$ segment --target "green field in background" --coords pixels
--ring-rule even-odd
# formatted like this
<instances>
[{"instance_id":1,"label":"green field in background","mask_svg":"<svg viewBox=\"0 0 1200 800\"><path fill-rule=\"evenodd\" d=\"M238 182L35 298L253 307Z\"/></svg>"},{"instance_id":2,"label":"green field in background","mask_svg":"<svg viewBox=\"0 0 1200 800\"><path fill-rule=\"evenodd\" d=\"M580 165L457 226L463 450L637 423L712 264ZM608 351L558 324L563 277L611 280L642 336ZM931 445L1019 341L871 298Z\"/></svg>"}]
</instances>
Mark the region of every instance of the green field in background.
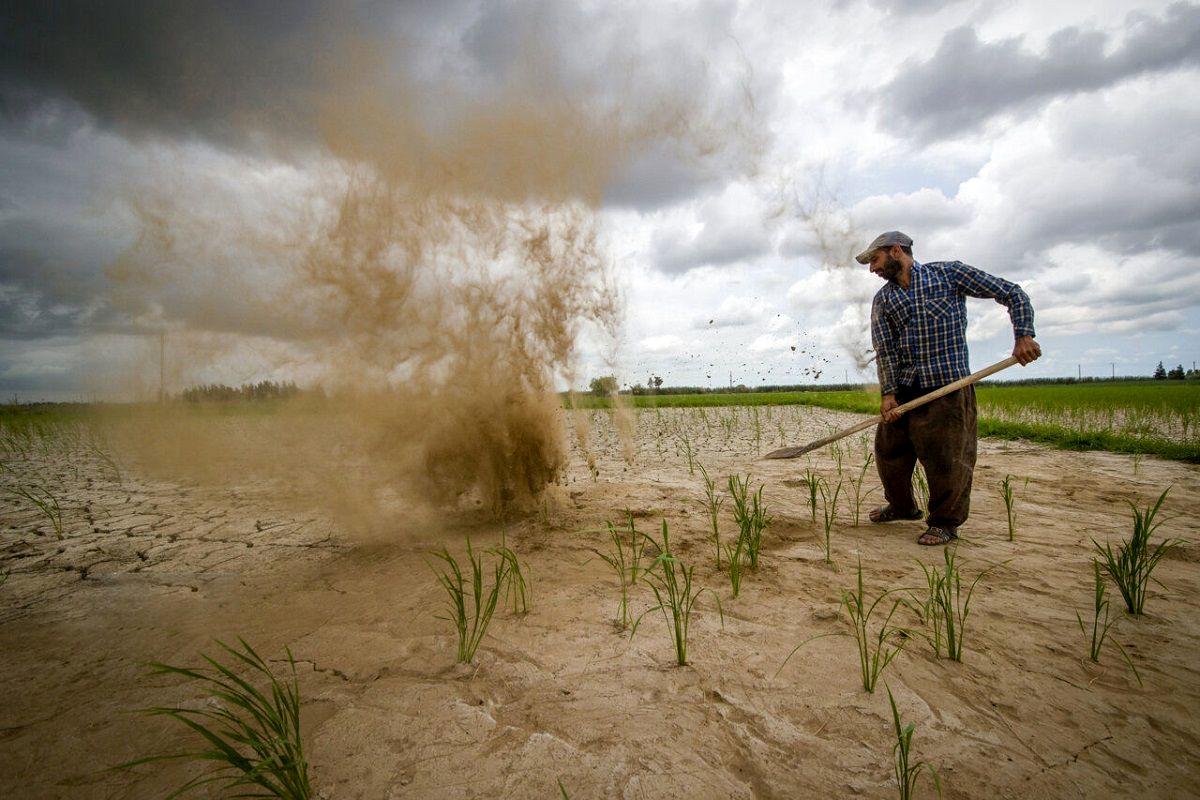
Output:
<instances>
[{"instance_id":1,"label":"green field in background","mask_svg":"<svg viewBox=\"0 0 1200 800\"><path fill-rule=\"evenodd\" d=\"M1164 381L1146 380L1068 384L976 385L977 396L980 403L1010 406L1032 406L1054 410L1127 408L1168 409L1182 413L1200 413L1200 381ZM848 410L870 412L878 409L878 393L865 391L797 391L793 392L736 392L699 394L622 396L638 407L685 407L775 405L801 404ZM582 407L607 408L610 400L587 395L576 395Z\"/></svg>"},{"instance_id":2,"label":"green field in background","mask_svg":"<svg viewBox=\"0 0 1200 800\"><path fill-rule=\"evenodd\" d=\"M1200 463L1200 382L1147 380L1064 384L976 385L980 409L979 434L1009 439L1027 439L1066 449L1154 454L1173 459ZM809 405L843 411L878 414L879 394L866 391L804 391L761 393L745 392L703 394L622 396L638 408L785 405ZM1108 429L1097 418L1108 412L1125 410L1171 416L1191 422L1188 437L1181 441L1152 436L1131 436ZM1003 414L1023 411L1050 416L1054 422L1014 421L1003 419ZM575 398L582 408L608 408L609 399L582 395ZM1073 417L1068 425L1061 421Z\"/></svg>"},{"instance_id":3,"label":"green field in background","mask_svg":"<svg viewBox=\"0 0 1200 800\"><path fill-rule=\"evenodd\" d=\"M1089 383L996 385L984 383L976 386L980 409L979 434L1008 439L1026 439L1066 449L1152 454L1200 464L1200 382L1139 380ZM284 407L320 413L338 405L336 399L300 398L289 400L268 400L189 404L40 404L0 405L0 427L10 432L23 430L33 432L56 425L134 417L143 414L187 412L198 416L270 416ZM639 408L808 405L843 411L870 414L878 413L878 395L869 391L842 391L739 392L699 394L621 396ZM609 408L610 399L576 394L575 402L582 408ZM1156 435L1154 428L1165 421L1175 431L1173 436ZM1132 419L1137 433L1130 433Z\"/></svg>"}]
</instances>

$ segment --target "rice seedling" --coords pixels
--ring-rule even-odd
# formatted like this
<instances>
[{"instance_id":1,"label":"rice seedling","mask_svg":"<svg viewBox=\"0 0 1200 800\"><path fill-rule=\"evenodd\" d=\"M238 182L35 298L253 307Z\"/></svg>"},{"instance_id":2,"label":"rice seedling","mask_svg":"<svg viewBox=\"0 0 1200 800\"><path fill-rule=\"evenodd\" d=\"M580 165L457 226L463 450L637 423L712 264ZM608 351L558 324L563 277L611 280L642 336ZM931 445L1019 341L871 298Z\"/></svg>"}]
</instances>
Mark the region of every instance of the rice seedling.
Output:
<instances>
[{"instance_id":1,"label":"rice seedling","mask_svg":"<svg viewBox=\"0 0 1200 800\"><path fill-rule=\"evenodd\" d=\"M593 549L593 552L610 566L617 575L620 589L620 598L615 623L621 631L630 627L632 620L629 610L629 590L638 581L641 559L644 548L638 537L642 536L635 528L632 515L628 515L628 545L622 534L611 522L607 523L612 549L608 554Z\"/></svg>"},{"instance_id":2,"label":"rice seedling","mask_svg":"<svg viewBox=\"0 0 1200 800\"><path fill-rule=\"evenodd\" d=\"M864 492L863 487L865 480L865 476L874 460L874 453L868 453L856 478L852 476L849 481L853 494L854 504L853 509L853 523L856 528L860 523L861 508L863 501L873 493L877 487L872 487Z\"/></svg>"},{"instance_id":3,"label":"rice seedling","mask_svg":"<svg viewBox=\"0 0 1200 800\"><path fill-rule=\"evenodd\" d=\"M169 800L200 786L216 783L240 797L269 797L304 800L313 796L301 734L299 689L292 652L286 651L291 675L280 680L249 644L240 638L240 650L217 642L234 660L234 665L248 667L253 674L247 679L210 656L202 656L209 667L189 668L156 663L151 665L153 675L178 675L206 686L211 697L203 708L172 706L148 708L145 713L177 720L202 737L207 746L185 752L151 756L120 764L113 769L129 769L146 764L169 761L188 761L215 765L166 796ZM266 685L261 689L251 682L255 676Z\"/></svg>"},{"instance_id":4,"label":"rice seedling","mask_svg":"<svg viewBox=\"0 0 1200 800\"><path fill-rule=\"evenodd\" d=\"M752 415L755 443L755 452L761 452L762 426L758 406L752 406Z\"/></svg>"},{"instance_id":5,"label":"rice seedling","mask_svg":"<svg viewBox=\"0 0 1200 800\"><path fill-rule=\"evenodd\" d=\"M728 443L734 432L738 421L737 412L737 406L729 407L729 413L719 415L718 420L725 434L725 443Z\"/></svg>"},{"instance_id":6,"label":"rice seedling","mask_svg":"<svg viewBox=\"0 0 1200 800\"><path fill-rule=\"evenodd\" d=\"M10 488L12 493L30 502L45 515L50 522L56 537L60 541L64 539L64 533L61 508L57 498L48 490L41 486L33 485L25 486L19 484Z\"/></svg>"},{"instance_id":7,"label":"rice seedling","mask_svg":"<svg viewBox=\"0 0 1200 800\"><path fill-rule=\"evenodd\" d=\"M748 566L752 569L757 569L762 542L762 533L771 521L762 502L762 484L754 494L749 494L750 475L748 473L744 479L739 476L730 476L728 480L729 491L734 503L734 518L739 528L739 537L744 541L742 549L748 560Z\"/></svg>"},{"instance_id":8,"label":"rice seedling","mask_svg":"<svg viewBox=\"0 0 1200 800\"><path fill-rule=\"evenodd\" d=\"M505 581L507 566L504 558L497 558L493 568L493 580L489 589L484 587L484 569L482 557L474 552L468 537L467 544L467 558L471 572L469 584L460 565L447 548L431 554L445 563L446 569L439 569L430 565L447 595L450 616L436 615L437 618L449 621L455 626L457 637L457 662L470 663L487 630L498 602L500 593Z\"/></svg>"},{"instance_id":9,"label":"rice seedling","mask_svg":"<svg viewBox=\"0 0 1200 800\"><path fill-rule=\"evenodd\" d=\"M678 435L678 439L687 460L689 475L694 476L695 472L695 451L689 434L686 430Z\"/></svg>"},{"instance_id":10,"label":"rice seedling","mask_svg":"<svg viewBox=\"0 0 1200 800\"><path fill-rule=\"evenodd\" d=\"M740 586L744 564L745 538L739 535L734 545L725 545L724 549L726 556L726 572L730 580L732 595L736 599L740 592Z\"/></svg>"},{"instance_id":11,"label":"rice seedling","mask_svg":"<svg viewBox=\"0 0 1200 800\"><path fill-rule=\"evenodd\" d=\"M747 552L750 558L751 569L757 569L762 545L762 534L772 522L772 518L767 512L761 496L765 486L761 484L751 499L750 515L747 521L748 538Z\"/></svg>"},{"instance_id":12,"label":"rice seedling","mask_svg":"<svg viewBox=\"0 0 1200 800\"><path fill-rule=\"evenodd\" d=\"M694 566L689 566L680 561L670 550L668 526L664 519L662 527L662 541L659 545L659 554L644 578L650 585L658 605L647 610L634 624L633 636L641 619L647 613L662 610L674 647L677 665L682 666L687 665L687 647L691 618L697 599L705 592L712 594L717 606L723 629L723 613L719 598L712 590L704 588L693 589Z\"/></svg>"},{"instance_id":13,"label":"rice seedling","mask_svg":"<svg viewBox=\"0 0 1200 800\"><path fill-rule=\"evenodd\" d=\"M747 564L747 549L751 545L747 521L751 514L748 505L747 498L750 476L748 475L743 479L740 475L728 476L728 489L734 505L734 517L738 525L738 536L732 545L726 545L722 548L726 556L726 571L730 580L732 595L735 599L739 595L743 570Z\"/></svg>"},{"instance_id":14,"label":"rice seedling","mask_svg":"<svg viewBox=\"0 0 1200 800\"><path fill-rule=\"evenodd\" d=\"M1012 484L1013 477L1010 473L1006 475L1000 484L1000 495L1006 509L1008 533L1009 542L1014 541L1015 525L1014 500L1014 496Z\"/></svg>"},{"instance_id":15,"label":"rice seedling","mask_svg":"<svg viewBox=\"0 0 1200 800\"><path fill-rule=\"evenodd\" d=\"M1100 563L1093 558L1092 564L1094 573L1093 620L1090 633L1089 656L1091 661L1098 663L1101 651L1116 620L1109 617L1109 602L1106 596L1106 586L1102 576ZM1139 684L1143 685L1140 675L1124 647L1115 638L1111 640L1121 654L1132 671ZM1089 633L1078 610L1076 614L1081 631L1086 637Z\"/></svg>"},{"instance_id":16,"label":"rice seedling","mask_svg":"<svg viewBox=\"0 0 1200 800\"><path fill-rule=\"evenodd\" d=\"M915 728L915 723L903 725L890 687L886 687L892 713L896 742L893 748L894 766L894 773L900 800L912 800L920 776L923 770L928 770L932 777L938 797L941 798L940 776L934 767L924 761L913 762L911 758L911 746Z\"/></svg>"},{"instance_id":17,"label":"rice seedling","mask_svg":"<svg viewBox=\"0 0 1200 800\"><path fill-rule=\"evenodd\" d=\"M831 454L834 456L836 472L839 478L843 475L843 465L845 454L842 442L839 441L832 444L830 448ZM831 430L830 433L835 432Z\"/></svg>"},{"instance_id":18,"label":"rice seedling","mask_svg":"<svg viewBox=\"0 0 1200 800\"><path fill-rule=\"evenodd\" d=\"M912 478L913 492L914 499L920 511L927 513L929 509L929 488L926 474L922 465L917 464L914 469Z\"/></svg>"},{"instance_id":19,"label":"rice seedling","mask_svg":"<svg viewBox=\"0 0 1200 800\"><path fill-rule=\"evenodd\" d=\"M853 633L857 646L863 687L869 693L873 693L881 673L903 648L907 640L905 629L890 624L897 609L904 601L895 599L875 634L871 633L871 617L882 601L896 590L885 590L868 604L864 591L861 558L857 567L857 591L843 590L842 602L853 625Z\"/></svg>"},{"instance_id":20,"label":"rice seedling","mask_svg":"<svg viewBox=\"0 0 1200 800\"><path fill-rule=\"evenodd\" d=\"M861 681L866 692L873 693L880 675L905 646L909 632L904 627L892 624L892 620L898 608L905 603L901 598L894 599L878 625L872 624L872 618L878 609L882 613L881 604L899 590L893 589L884 590L872 600L865 595L861 558L857 566L857 589L843 589L841 603L852 625L852 633L841 632L817 635L806 640L792 650L777 671L776 676L800 648L812 641L829 636L851 636L855 641L859 659Z\"/></svg>"},{"instance_id":21,"label":"rice seedling","mask_svg":"<svg viewBox=\"0 0 1200 800\"><path fill-rule=\"evenodd\" d=\"M1182 539L1164 539L1151 548L1150 537L1161 524L1156 517L1169 491L1169 486L1160 496L1154 505L1141 510L1133 503L1128 502L1134 515L1134 529L1130 539L1120 543L1115 554L1109 542L1102 547L1093 539L1094 546L1101 557L1101 566L1116 585L1125 602L1128 613L1139 616L1143 614L1147 588L1153 571L1161 560L1173 549L1184 543Z\"/></svg>"},{"instance_id":22,"label":"rice seedling","mask_svg":"<svg viewBox=\"0 0 1200 800\"><path fill-rule=\"evenodd\" d=\"M504 565L504 601L507 605L511 597L513 613L518 614L528 614L531 598L531 586L528 578L529 568L527 563L522 565L515 552L507 546L505 537L503 533L501 543L498 547L490 549L489 552L501 559Z\"/></svg>"},{"instance_id":23,"label":"rice seedling","mask_svg":"<svg viewBox=\"0 0 1200 800\"><path fill-rule=\"evenodd\" d=\"M922 563L918 561L923 571L926 580L925 595L920 599L913 595L914 604L910 606L917 614L922 622L929 630L925 637L932 647L935 657L940 655L943 645L943 617L937 604L939 589L938 578L940 573L936 570L927 568Z\"/></svg>"},{"instance_id":24,"label":"rice seedling","mask_svg":"<svg viewBox=\"0 0 1200 800\"><path fill-rule=\"evenodd\" d=\"M118 464L108 451L98 442L94 439L87 440L87 448L92 455L103 463L106 468L111 472L116 483L122 484L122 474Z\"/></svg>"},{"instance_id":25,"label":"rice seedling","mask_svg":"<svg viewBox=\"0 0 1200 800\"><path fill-rule=\"evenodd\" d=\"M741 526L741 521L748 516L748 491L750 480L750 474L746 474L745 478L739 475L728 476L727 481L728 492L733 504L733 515L736 522Z\"/></svg>"},{"instance_id":26,"label":"rice seedling","mask_svg":"<svg viewBox=\"0 0 1200 800\"><path fill-rule=\"evenodd\" d=\"M812 522L815 524L816 518L817 500L822 479L813 469L807 468L801 480L808 493L808 500Z\"/></svg>"},{"instance_id":27,"label":"rice seedling","mask_svg":"<svg viewBox=\"0 0 1200 800\"><path fill-rule=\"evenodd\" d=\"M830 533L836 518L838 500L842 489L843 482L840 478L831 493L828 481L822 480L819 487L822 501L823 527L824 535L824 559L826 563L832 563L830 540Z\"/></svg>"},{"instance_id":28,"label":"rice seedling","mask_svg":"<svg viewBox=\"0 0 1200 800\"><path fill-rule=\"evenodd\" d=\"M982 571L968 584L964 595L962 576L956 561L956 547L944 547L943 552L944 564L941 568L929 567L918 561L925 575L929 594L922 605L927 612L925 621L935 629L935 637L931 641L935 647L935 654L940 656L941 646L944 640L946 655L952 660L961 662L966 625L973 593L980 580L995 567L990 567Z\"/></svg>"},{"instance_id":29,"label":"rice seedling","mask_svg":"<svg viewBox=\"0 0 1200 800\"><path fill-rule=\"evenodd\" d=\"M701 472L705 490L704 508L709 517L712 529L712 540L715 548L716 568L721 570L721 556L722 550L720 541L719 520L719 513L724 501L724 497L718 496L715 489L715 481L711 478L702 464L698 464Z\"/></svg>"}]
</instances>

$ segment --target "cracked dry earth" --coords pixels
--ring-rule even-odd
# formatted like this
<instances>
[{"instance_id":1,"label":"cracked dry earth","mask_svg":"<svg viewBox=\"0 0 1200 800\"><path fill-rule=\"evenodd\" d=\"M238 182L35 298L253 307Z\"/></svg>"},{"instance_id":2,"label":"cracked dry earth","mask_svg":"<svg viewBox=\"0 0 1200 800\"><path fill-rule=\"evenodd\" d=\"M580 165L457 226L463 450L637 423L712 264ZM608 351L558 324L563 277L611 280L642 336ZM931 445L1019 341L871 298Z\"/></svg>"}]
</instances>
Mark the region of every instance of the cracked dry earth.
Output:
<instances>
[{"instance_id":1,"label":"cracked dry earth","mask_svg":"<svg viewBox=\"0 0 1200 800\"><path fill-rule=\"evenodd\" d=\"M763 409L756 429L748 410L667 410L637 414L632 465L627 464L608 413L586 416L596 477L575 445L567 474L537 518L498 523L399 514L391 536L362 539L328 511L289 511L261 486L168 481L128 468L121 479L88 457L47 454L9 464L1 481L51 480L61 496L64 537L58 541L46 517L18 497L0 503L0 629L0 668L5 684L0 733L0 796L8 798L160 798L195 772L181 763L116 774L104 768L145 755L176 750L190 741L173 723L129 712L153 705L199 702L196 686L146 675L146 661L189 664L239 635L276 660L288 645L297 658L312 776L324 798L557 797L559 780L572 798L893 797L891 717L882 683L890 684L904 719L915 724L914 755L938 767L945 798L1200 797L1200 549L1197 545L1200 469L1191 465L1098 453L1059 452L1021 443L982 441L970 520L957 554L967 577L992 564L973 600L962 664L936 659L928 645L915 638L888 668L875 695L862 691L853 641L845 637L817 638L779 669L793 646L816 635L849 630L838 604L860 558L869 593L923 582L917 558L933 564L941 552L916 546L919 523L854 526L852 502L843 504L831 536L834 566L825 565L800 475L808 466L836 480L838 454L827 448L806 462L754 462L753 455L783 442L802 443L859 418L820 409ZM590 548L605 548L604 521L620 522L627 507L648 534L668 520L678 555L722 598L724 625L706 595L692 623L688 667L676 667L662 616L647 616L633 641L613 628L617 584ZM1131 525L1126 499L1149 502L1170 484L1161 534L1188 540L1160 565L1143 619L1120 619L1115 630L1145 681L1140 688L1114 648L1092 665L1074 613L1091 614L1091 540L1125 537ZM456 667L448 624L433 618L444 602L423 557L434 546L496 543L502 531L532 570L533 606L528 616L499 612L472 668ZM746 576L737 600L714 567L699 477L688 472L687 448L718 478L752 468L772 517L759 570ZM1010 543L996 484L1009 472L1017 477L1017 536ZM840 453L845 475L858 474L863 444L851 441ZM650 607L649 589L634 592L635 611ZM727 537L733 528L727 503L720 523ZM863 492L879 484L869 469Z\"/></svg>"}]
</instances>

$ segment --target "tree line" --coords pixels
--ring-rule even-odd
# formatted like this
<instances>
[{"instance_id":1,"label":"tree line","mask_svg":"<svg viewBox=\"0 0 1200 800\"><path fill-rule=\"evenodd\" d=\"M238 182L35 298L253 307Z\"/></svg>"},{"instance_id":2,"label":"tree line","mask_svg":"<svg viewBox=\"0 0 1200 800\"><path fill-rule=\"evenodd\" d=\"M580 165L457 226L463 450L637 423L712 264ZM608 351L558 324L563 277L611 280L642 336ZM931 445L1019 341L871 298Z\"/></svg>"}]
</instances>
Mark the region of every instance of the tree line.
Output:
<instances>
[{"instance_id":1,"label":"tree line","mask_svg":"<svg viewBox=\"0 0 1200 800\"><path fill-rule=\"evenodd\" d=\"M1157 380L1174 380L1195 379L1200 378L1200 370L1193 369L1185 371L1182 365L1177 365L1174 369L1167 370L1161 360L1157 366L1153 374L1153 378Z\"/></svg>"},{"instance_id":2,"label":"tree line","mask_svg":"<svg viewBox=\"0 0 1200 800\"><path fill-rule=\"evenodd\" d=\"M642 395L650 394L663 395L734 393L757 392L761 393L807 391L849 391L863 389L864 382L840 384L821 384L763 385L752 387L742 384L730 387L680 386L663 386L662 377L651 376L646 385L639 383L621 389L616 376L607 375L591 379L588 392L599 397L606 397L617 394ZM992 379L987 382L991 385L1057 384L1100 383L1145 380L1145 375L1124 376L1044 377L1007 380ZM1200 380L1200 369L1185 370L1181 364L1168 371L1160 361L1152 376L1156 380Z\"/></svg>"},{"instance_id":3,"label":"tree line","mask_svg":"<svg viewBox=\"0 0 1200 800\"><path fill-rule=\"evenodd\" d=\"M300 394L301 390L294 382L261 381L256 383L247 383L237 387L220 384L207 384L190 387L180 393L178 398L186 402L227 402L231 401L283 399L294 397Z\"/></svg>"}]
</instances>

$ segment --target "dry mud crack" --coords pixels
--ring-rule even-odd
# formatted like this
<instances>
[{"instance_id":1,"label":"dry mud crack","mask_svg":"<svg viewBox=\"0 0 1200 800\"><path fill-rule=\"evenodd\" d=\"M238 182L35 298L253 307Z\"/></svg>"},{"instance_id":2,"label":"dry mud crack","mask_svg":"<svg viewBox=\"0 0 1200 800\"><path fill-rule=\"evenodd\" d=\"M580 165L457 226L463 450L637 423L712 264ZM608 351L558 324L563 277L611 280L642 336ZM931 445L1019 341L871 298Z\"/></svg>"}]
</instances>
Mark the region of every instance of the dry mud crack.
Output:
<instances>
[{"instance_id":1,"label":"dry mud crack","mask_svg":"<svg viewBox=\"0 0 1200 800\"><path fill-rule=\"evenodd\" d=\"M725 420L685 409L637 414L632 465L626 462L612 417L597 411L582 419L597 475L576 442L567 473L540 514L499 524L467 520L432 526L425 514L398 515L393 536L362 541L339 524L335 513L283 511L263 487L186 485L130 472L119 482L99 463L29 459L0 472L0 488L53 476L62 507L63 537L28 503L0 500L0 652L7 691L0 728L0 797L138 798L163 796L193 772L178 763L128 774L104 771L115 763L183 746L189 739L166 722L127 713L153 704L197 702L194 686L145 675L147 661L188 664L241 635L281 669L285 645L295 656L314 783L332 798L555 797L560 779L572 798L892 797L890 715L882 682L891 686L906 720L916 724L915 755L939 767L946 797L1200 797L1200 576L1197 545L1200 469L1187 464L983 441L960 559L966 575L995 564L974 599L963 664L938 659L915 638L889 667L874 696L862 691L852 640L839 636L814 640L778 669L796 643L848 628L837 603L861 559L869 591L920 583L919 558L929 564L940 554L915 545L920 523L854 526L844 507L830 536L835 564L826 565L800 476L808 466L829 477L856 472L864 455L859 442L797 462L757 462L753 454L818 437L856 417L814 409L764 409L757 426L745 408ZM711 600L702 599L692 623L688 667L676 667L661 615L649 614L632 640L614 630L617 585L591 549L606 547L605 521L621 524L626 508L646 534L668 521L678 553L725 604L723 627ZM1114 650L1092 665L1074 613L1089 614L1091 541L1128 536L1128 498L1144 504L1171 485L1161 534L1188 542L1160 565L1144 619L1122 619L1115 630L1146 682L1140 688ZM460 668L425 553L444 542L459 552L468 533L479 546L498 542L502 531L532 570L533 604L528 616L500 610L473 666ZM747 574L737 600L715 568L699 473L688 471L688 448L715 477L751 471L772 514L759 571ZM1018 477L1016 542L1009 542L997 484L1008 473ZM632 598L636 614L650 607L650 592L639 586Z\"/></svg>"}]
</instances>

